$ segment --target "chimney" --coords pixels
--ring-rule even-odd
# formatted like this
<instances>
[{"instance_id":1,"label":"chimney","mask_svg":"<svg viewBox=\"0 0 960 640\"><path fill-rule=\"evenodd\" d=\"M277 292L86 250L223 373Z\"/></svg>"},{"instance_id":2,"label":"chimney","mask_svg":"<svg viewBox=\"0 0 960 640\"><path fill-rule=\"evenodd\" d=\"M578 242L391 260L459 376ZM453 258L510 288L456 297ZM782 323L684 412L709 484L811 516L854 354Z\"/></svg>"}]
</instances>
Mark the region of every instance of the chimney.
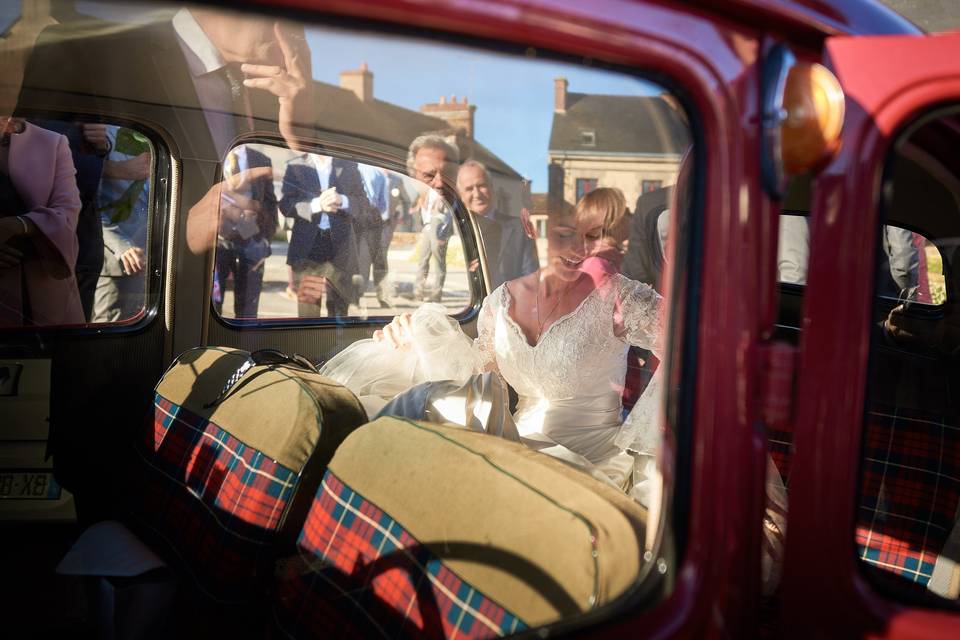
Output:
<instances>
[{"instance_id":1,"label":"chimney","mask_svg":"<svg viewBox=\"0 0 960 640\"><path fill-rule=\"evenodd\" d=\"M369 102L373 100L373 74L369 70L366 62L363 62L358 70L348 70L340 73L340 87L348 90L352 92L363 102Z\"/></svg>"},{"instance_id":2,"label":"chimney","mask_svg":"<svg viewBox=\"0 0 960 640\"><path fill-rule=\"evenodd\" d=\"M474 116L477 106L469 104L468 99L464 97L458 101L457 97L453 95L449 99L441 95L437 103L423 104L420 109L423 114L442 119L449 123L452 128L461 131L467 139L474 139Z\"/></svg>"},{"instance_id":3,"label":"chimney","mask_svg":"<svg viewBox=\"0 0 960 640\"><path fill-rule=\"evenodd\" d=\"M555 89L554 93L555 103L555 112L560 113L565 113L567 105L567 92L568 82L566 78L561 76L554 79L554 85Z\"/></svg>"}]
</instances>

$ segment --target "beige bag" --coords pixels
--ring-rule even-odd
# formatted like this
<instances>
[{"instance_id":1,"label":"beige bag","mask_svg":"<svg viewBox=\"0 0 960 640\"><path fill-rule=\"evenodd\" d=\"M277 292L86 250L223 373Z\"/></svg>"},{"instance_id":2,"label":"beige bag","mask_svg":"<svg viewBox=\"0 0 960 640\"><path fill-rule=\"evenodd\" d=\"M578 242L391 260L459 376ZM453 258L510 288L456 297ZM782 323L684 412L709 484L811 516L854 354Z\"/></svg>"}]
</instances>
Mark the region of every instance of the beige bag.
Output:
<instances>
[{"instance_id":1,"label":"beige bag","mask_svg":"<svg viewBox=\"0 0 960 640\"><path fill-rule=\"evenodd\" d=\"M154 420L138 448L146 469L136 508L137 523L173 553L173 563L191 574L204 592L222 602L238 602L255 598L273 572L273 562L281 545L292 542L300 529L329 460L345 436L367 420L363 409L351 391L319 375L307 360L273 351L249 352L225 348L198 348L183 353L169 368L155 389Z\"/></svg>"},{"instance_id":2,"label":"beige bag","mask_svg":"<svg viewBox=\"0 0 960 640\"><path fill-rule=\"evenodd\" d=\"M276 619L282 630L294 637L320 637L331 632L364 634L372 629L355 628L370 621L391 636L500 636L585 612L622 596L637 581L642 562L646 510L615 489L564 463L514 442L461 428L385 417L363 426L348 436L332 459L299 541L300 556L282 566L277 591Z\"/></svg>"}]
</instances>

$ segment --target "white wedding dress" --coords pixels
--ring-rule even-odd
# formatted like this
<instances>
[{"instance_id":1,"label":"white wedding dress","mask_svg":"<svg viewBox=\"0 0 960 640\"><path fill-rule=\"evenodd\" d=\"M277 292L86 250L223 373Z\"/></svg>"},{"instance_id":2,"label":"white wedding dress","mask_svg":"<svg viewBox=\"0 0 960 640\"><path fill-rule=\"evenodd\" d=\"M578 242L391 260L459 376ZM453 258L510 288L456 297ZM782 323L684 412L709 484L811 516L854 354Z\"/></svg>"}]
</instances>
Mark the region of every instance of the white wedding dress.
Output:
<instances>
[{"instance_id":1,"label":"white wedding dress","mask_svg":"<svg viewBox=\"0 0 960 640\"><path fill-rule=\"evenodd\" d=\"M587 459L593 465L604 466L627 449L655 455L657 422L654 417L657 383L652 386L625 423L621 424L621 400L627 365L627 351L632 344L659 353L661 298L650 286L613 274L588 294L574 310L556 319L542 334L537 344L531 345L511 315L512 299L507 285L502 285L487 298L480 313L476 346L481 358L480 367L485 370L497 370L519 396L514 418L520 437L533 439L544 437ZM621 459L621 463L633 464L629 460Z\"/></svg>"},{"instance_id":2,"label":"white wedding dress","mask_svg":"<svg viewBox=\"0 0 960 640\"><path fill-rule=\"evenodd\" d=\"M617 274L606 274L574 310L554 320L541 335L538 343L531 346L510 313L512 302L508 284L499 286L485 300L478 317L478 339L471 341L439 305L423 305L412 316L411 349L403 353L373 340L356 343L322 367L321 372L353 390L362 399L370 415L393 415L455 423L495 433L595 471L620 488L630 491L629 483L645 484L638 475L637 454L645 455L639 467L649 466L659 443L657 375L625 422L621 423L621 401L629 346L634 345L659 352L661 297L650 287ZM508 395L484 372L498 374L520 397L512 417L504 404Z\"/></svg>"}]
</instances>

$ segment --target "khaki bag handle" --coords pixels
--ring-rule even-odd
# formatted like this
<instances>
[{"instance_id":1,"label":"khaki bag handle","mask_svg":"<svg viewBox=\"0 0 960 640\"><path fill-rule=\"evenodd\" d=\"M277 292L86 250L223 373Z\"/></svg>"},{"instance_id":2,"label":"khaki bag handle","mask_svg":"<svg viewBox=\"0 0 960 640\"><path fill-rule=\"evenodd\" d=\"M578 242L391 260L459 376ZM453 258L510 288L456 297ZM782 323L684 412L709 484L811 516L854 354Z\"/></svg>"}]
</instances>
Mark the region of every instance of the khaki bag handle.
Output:
<instances>
[{"instance_id":1,"label":"khaki bag handle","mask_svg":"<svg viewBox=\"0 0 960 640\"><path fill-rule=\"evenodd\" d=\"M276 349L262 349L251 353L231 376L227 380L219 395L214 400L205 404L203 408L209 408L215 406L224 400L231 390L243 377L247 372L255 366L288 366L305 370L312 373L319 373L318 368L305 357L299 354L288 355Z\"/></svg>"}]
</instances>

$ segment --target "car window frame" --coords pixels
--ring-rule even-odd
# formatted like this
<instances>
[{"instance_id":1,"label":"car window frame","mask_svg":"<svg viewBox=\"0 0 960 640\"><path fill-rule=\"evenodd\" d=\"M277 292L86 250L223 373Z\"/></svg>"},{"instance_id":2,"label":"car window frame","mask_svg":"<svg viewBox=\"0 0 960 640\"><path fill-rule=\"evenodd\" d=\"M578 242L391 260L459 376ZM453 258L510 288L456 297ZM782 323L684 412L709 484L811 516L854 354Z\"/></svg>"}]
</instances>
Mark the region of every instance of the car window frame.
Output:
<instances>
[{"instance_id":1,"label":"car window frame","mask_svg":"<svg viewBox=\"0 0 960 640\"><path fill-rule=\"evenodd\" d=\"M134 318L108 323L92 322L73 325L29 325L0 328L0 337L15 339L19 336L37 335L41 338L56 335L66 336L139 334L148 330L162 314L166 287L166 275L168 267L168 242L170 219L170 206L173 201L174 164L176 159L166 141L166 137L155 123L149 123L129 116L115 117L110 114L90 114L32 109L18 109L17 115L28 120L77 121L94 124L103 124L131 128L148 138L153 150L153 170L151 176L148 216L147 245L146 249L148 273L145 278L145 291L143 312Z\"/></svg>"}]
</instances>

